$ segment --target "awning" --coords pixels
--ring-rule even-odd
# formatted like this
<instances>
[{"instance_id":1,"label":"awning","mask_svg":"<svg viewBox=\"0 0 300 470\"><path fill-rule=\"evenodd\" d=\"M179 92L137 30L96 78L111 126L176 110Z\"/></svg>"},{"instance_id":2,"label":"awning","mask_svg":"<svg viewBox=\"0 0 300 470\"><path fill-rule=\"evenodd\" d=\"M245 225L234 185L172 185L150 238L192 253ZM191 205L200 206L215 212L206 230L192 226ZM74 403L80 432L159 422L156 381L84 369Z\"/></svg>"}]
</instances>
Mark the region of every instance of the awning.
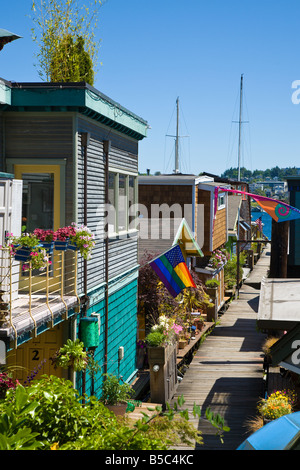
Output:
<instances>
[{"instance_id":1,"label":"awning","mask_svg":"<svg viewBox=\"0 0 300 470\"><path fill-rule=\"evenodd\" d=\"M22 37L15 34L4 29L1 29L0 27L0 50L2 50L5 44Z\"/></svg>"},{"instance_id":2,"label":"awning","mask_svg":"<svg viewBox=\"0 0 300 470\"><path fill-rule=\"evenodd\" d=\"M261 285L257 323L259 328L289 330L295 326L300 322L300 312L299 308L300 302L300 279L284 278L262 278Z\"/></svg>"}]
</instances>

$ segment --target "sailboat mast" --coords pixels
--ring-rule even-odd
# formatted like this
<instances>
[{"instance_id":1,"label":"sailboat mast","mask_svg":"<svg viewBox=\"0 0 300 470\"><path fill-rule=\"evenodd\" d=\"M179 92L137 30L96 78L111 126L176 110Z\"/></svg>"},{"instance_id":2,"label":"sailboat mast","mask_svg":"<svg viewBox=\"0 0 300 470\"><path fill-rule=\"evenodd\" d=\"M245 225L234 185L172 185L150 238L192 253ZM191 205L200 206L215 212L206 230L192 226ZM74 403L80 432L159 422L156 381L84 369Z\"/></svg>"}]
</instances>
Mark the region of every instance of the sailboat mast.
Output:
<instances>
[{"instance_id":1,"label":"sailboat mast","mask_svg":"<svg viewBox=\"0 0 300 470\"><path fill-rule=\"evenodd\" d=\"M238 181L240 181L240 170L241 150L241 141L242 121L242 106L243 86L243 74L241 75L240 90L240 101L239 120L239 132L238 151Z\"/></svg>"},{"instance_id":2,"label":"sailboat mast","mask_svg":"<svg viewBox=\"0 0 300 470\"><path fill-rule=\"evenodd\" d=\"M175 149L175 173L178 173L179 171L179 98L178 96L176 101L177 113L176 132Z\"/></svg>"}]
</instances>

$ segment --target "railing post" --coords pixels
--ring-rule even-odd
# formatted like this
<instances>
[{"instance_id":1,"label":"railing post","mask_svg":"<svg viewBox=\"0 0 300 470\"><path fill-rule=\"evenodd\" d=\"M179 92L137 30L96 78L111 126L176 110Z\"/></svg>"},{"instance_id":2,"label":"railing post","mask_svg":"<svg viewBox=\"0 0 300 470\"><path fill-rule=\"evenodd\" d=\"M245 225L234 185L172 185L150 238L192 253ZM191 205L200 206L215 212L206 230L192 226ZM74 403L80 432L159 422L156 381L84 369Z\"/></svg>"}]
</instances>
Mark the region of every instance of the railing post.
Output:
<instances>
[{"instance_id":1,"label":"railing post","mask_svg":"<svg viewBox=\"0 0 300 470\"><path fill-rule=\"evenodd\" d=\"M53 328L54 324L54 318L53 313L50 307L49 302L49 264L47 261L46 272L46 300L47 306L50 312L51 316L51 328Z\"/></svg>"},{"instance_id":2,"label":"railing post","mask_svg":"<svg viewBox=\"0 0 300 470\"><path fill-rule=\"evenodd\" d=\"M63 297L64 295L64 256L65 252L63 251L61 251L61 298L63 303L64 303L66 311L65 310L64 318L67 319L68 317L68 308L66 303Z\"/></svg>"},{"instance_id":3,"label":"railing post","mask_svg":"<svg viewBox=\"0 0 300 470\"><path fill-rule=\"evenodd\" d=\"M29 312L30 316L33 321L34 325L34 337L37 337L37 327L36 322L32 314L32 263L30 259L29 266Z\"/></svg>"}]
</instances>

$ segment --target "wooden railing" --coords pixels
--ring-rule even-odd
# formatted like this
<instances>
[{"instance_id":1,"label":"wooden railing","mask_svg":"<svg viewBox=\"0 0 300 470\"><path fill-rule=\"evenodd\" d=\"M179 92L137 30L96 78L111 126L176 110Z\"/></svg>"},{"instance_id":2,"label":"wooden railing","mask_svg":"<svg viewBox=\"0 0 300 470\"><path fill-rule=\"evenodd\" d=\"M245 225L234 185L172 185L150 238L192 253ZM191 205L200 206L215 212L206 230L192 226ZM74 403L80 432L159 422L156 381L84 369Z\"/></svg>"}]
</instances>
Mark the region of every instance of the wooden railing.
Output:
<instances>
[{"instance_id":1,"label":"wooden railing","mask_svg":"<svg viewBox=\"0 0 300 470\"><path fill-rule=\"evenodd\" d=\"M80 304L80 299L77 291L78 277L78 256L77 252L72 252L54 251L52 256L53 264L48 266L42 271L32 269L31 261L27 271L22 271L22 263L14 259L8 248L0 248L0 329L7 328L12 328L14 332L15 344L18 336L18 324L29 320L33 326L33 335L36 336L37 332L37 322L42 320L44 315L49 318L50 328L54 323L54 317L58 310L63 311L66 317L70 306L78 311Z\"/></svg>"}]
</instances>

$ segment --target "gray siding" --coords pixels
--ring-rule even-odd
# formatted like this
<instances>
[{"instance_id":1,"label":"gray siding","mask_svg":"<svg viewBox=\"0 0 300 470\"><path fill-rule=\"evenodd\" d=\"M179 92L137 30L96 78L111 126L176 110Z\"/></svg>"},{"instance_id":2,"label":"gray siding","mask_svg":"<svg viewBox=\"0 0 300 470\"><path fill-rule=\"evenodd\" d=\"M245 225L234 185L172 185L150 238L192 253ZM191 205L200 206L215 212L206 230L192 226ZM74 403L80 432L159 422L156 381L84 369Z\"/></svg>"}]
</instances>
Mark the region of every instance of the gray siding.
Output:
<instances>
[{"instance_id":1,"label":"gray siding","mask_svg":"<svg viewBox=\"0 0 300 470\"><path fill-rule=\"evenodd\" d=\"M78 223L83 223L84 217L84 155L81 143L81 132L90 132L90 143L88 149L88 158L87 179L88 183L87 194L87 224L96 236L96 245L91 259L88 263L88 290L92 290L105 281L105 242L104 233L105 215L104 211L105 195L105 164L103 152L103 140L111 140L110 165L124 171L137 172L138 162L137 151L138 143L113 133L108 134L107 130L89 121L79 118L78 123L77 154L78 201ZM109 240L109 279L118 276L137 265L137 237L122 237ZM80 264L80 274L83 269L83 260ZM79 289L82 291L82 284Z\"/></svg>"},{"instance_id":2,"label":"gray siding","mask_svg":"<svg viewBox=\"0 0 300 470\"><path fill-rule=\"evenodd\" d=\"M68 223L73 220L73 120L71 114L53 113L46 114L42 113L4 113L5 150L5 158L20 159L24 159L24 164L27 159L51 159L55 165L55 159L65 159L66 163L65 198L65 213L63 219Z\"/></svg>"},{"instance_id":3,"label":"gray siding","mask_svg":"<svg viewBox=\"0 0 300 470\"><path fill-rule=\"evenodd\" d=\"M101 125L73 113L3 113L5 140L5 157L12 159L37 160L50 159L55 165L55 159L65 159L66 163L65 194L65 211L64 218L66 226L77 219L79 224L83 223L84 218L83 209L83 150L81 144L81 132L90 132L91 136L90 144L88 148L88 171L87 175L88 183L88 226L96 236L96 245L91 259L88 263L88 289L92 290L105 281L104 203L105 199L105 179L103 149L103 140L111 140L110 165L123 171L138 172L138 142L113 132ZM129 238L114 239L109 241L109 277L113 278L136 266L137 262L137 237ZM79 255L79 293L83 293L83 260ZM78 199L74 205L76 191L74 174L76 171ZM73 160L73 154L77 159L77 168L73 168L76 164ZM0 131L2 124L0 115ZM0 132L0 140L4 133Z\"/></svg>"},{"instance_id":4,"label":"gray siding","mask_svg":"<svg viewBox=\"0 0 300 470\"><path fill-rule=\"evenodd\" d=\"M4 164L3 157L4 159L3 152L3 141L4 143L3 136L3 117L1 113L0 114L0 171L4 171L5 166Z\"/></svg>"}]
</instances>

